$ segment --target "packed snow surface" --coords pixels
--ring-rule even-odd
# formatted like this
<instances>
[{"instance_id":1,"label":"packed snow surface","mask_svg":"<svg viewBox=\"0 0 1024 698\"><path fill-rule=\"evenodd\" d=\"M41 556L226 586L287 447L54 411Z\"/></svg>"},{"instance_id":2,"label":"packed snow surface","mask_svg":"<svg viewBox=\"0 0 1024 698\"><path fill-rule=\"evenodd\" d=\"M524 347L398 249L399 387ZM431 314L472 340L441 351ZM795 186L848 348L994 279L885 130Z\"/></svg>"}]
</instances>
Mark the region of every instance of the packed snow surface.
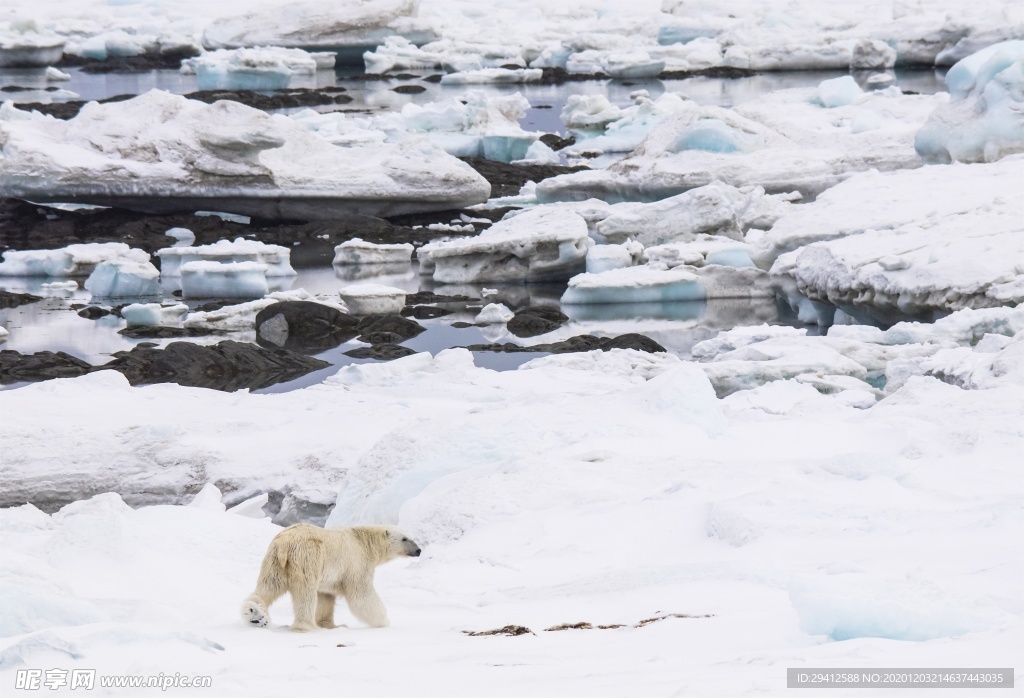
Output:
<instances>
[{"instance_id":1,"label":"packed snow surface","mask_svg":"<svg viewBox=\"0 0 1024 698\"><path fill-rule=\"evenodd\" d=\"M343 369L324 385L278 395L221 394L166 384L134 389L114 371L39 384L7 393L0 431L5 447L4 493L10 503L45 500L59 491L85 498L49 515L29 505L0 510L6 604L0 627L4 682L22 668L93 668L101 675L125 673L210 675L220 695L323 694L342 682L354 694L474 695L497 680L511 694L642 695L780 693L787 666L1013 666L1024 645L1020 598L1021 551L1020 416L1024 400L1011 375L992 370L986 388L966 389L924 374L914 375L867 410L856 379L780 380L718 399L701 364L625 350L549 357L504 374L474 367L468 351L450 351ZM291 636L279 626L291 620L288 600L274 606L275 627L265 631L241 624L236 607L254 585L260 561L278 527L258 517L267 489L287 489L309 500L338 499L330 524L396 522L423 547L423 557L382 566L375 583L391 615L391 628L369 631L339 609L341 628ZM902 334L934 334L941 343L974 332L1012 332L1008 311L967 311L951 325L908 325ZM186 501L215 479L226 496L207 487L191 506L128 507L111 489L136 505L157 494ZM516 637L469 637L463 632L523 624L535 633ZM1019 343L1001 334L984 345L989 363ZM545 628L582 622L594 629L545 632Z\"/></svg>"}]
</instances>

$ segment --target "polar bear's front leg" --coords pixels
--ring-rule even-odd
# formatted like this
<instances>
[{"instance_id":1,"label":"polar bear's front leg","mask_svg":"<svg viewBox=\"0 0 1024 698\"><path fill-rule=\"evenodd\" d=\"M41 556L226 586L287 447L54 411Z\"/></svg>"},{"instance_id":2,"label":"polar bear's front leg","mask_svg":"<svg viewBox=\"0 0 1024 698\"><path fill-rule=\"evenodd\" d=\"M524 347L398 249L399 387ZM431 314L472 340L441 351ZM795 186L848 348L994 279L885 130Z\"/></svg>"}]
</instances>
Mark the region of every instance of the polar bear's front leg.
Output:
<instances>
[{"instance_id":1,"label":"polar bear's front leg","mask_svg":"<svg viewBox=\"0 0 1024 698\"><path fill-rule=\"evenodd\" d=\"M334 616L336 596L330 594L318 593L317 597L316 620L316 624L322 628L332 629L338 627L334 621Z\"/></svg>"},{"instance_id":2,"label":"polar bear's front leg","mask_svg":"<svg viewBox=\"0 0 1024 698\"><path fill-rule=\"evenodd\" d=\"M351 612L359 620L375 628L385 627L389 625L387 613L382 601L372 586L372 585L358 587L346 593L346 601Z\"/></svg>"}]
</instances>

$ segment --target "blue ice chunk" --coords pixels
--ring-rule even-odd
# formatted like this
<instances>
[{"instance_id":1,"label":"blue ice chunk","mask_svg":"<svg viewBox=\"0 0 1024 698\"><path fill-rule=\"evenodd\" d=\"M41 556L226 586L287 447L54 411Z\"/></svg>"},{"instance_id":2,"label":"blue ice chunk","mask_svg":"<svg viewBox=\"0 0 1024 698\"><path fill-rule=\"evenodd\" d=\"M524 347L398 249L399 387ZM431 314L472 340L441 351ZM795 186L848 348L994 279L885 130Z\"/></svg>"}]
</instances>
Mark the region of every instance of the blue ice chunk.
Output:
<instances>
[{"instance_id":1,"label":"blue ice chunk","mask_svg":"<svg viewBox=\"0 0 1024 698\"><path fill-rule=\"evenodd\" d=\"M852 76L847 75L842 77L823 81L819 85L811 101L827 108L846 106L852 104L862 95L863 91Z\"/></svg>"},{"instance_id":2,"label":"blue ice chunk","mask_svg":"<svg viewBox=\"0 0 1024 698\"><path fill-rule=\"evenodd\" d=\"M213 68L201 64L196 67L197 84L200 90L237 90L270 91L283 89L287 87L291 79L292 73L289 69L283 67L278 69L242 70L225 71L221 69Z\"/></svg>"},{"instance_id":3,"label":"blue ice chunk","mask_svg":"<svg viewBox=\"0 0 1024 698\"><path fill-rule=\"evenodd\" d=\"M698 38L714 38L717 33L713 30L704 28L675 25L661 26L658 31L657 41L659 45L686 44Z\"/></svg>"},{"instance_id":4,"label":"blue ice chunk","mask_svg":"<svg viewBox=\"0 0 1024 698\"><path fill-rule=\"evenodd\" d=\"M754 135L744 133L716 119L702 119L684 129L671 149L674 153L687 150L697 150L720 153L727 153L753 150L760 145L759 139Z\"/></svg>"},{"instance_id":5,"label":"blue ice chunk","mask_svg":"<svg viewBox=\"0 0 1024 698\"><path fill-rule=\"evenodd\" d=\"M713 264L741 268L753 268L757 265L753 263L747 250L742 248L733 248L714 251L707 254L705 260L707 264Z\"/></svg>"}]
</instances>

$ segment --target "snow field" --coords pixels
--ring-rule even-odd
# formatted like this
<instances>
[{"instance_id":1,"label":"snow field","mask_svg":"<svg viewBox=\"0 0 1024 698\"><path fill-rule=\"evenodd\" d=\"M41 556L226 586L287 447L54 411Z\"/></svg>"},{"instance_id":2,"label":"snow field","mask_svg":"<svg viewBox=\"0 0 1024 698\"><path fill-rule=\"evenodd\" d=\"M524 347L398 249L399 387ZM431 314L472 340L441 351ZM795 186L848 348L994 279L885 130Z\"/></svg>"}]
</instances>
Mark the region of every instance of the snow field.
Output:
<instances>
[{"instance_id":1,"label":"snow field","mask_svg":"<svg viewBox=\"0 0 1024 698\"><path fill-rule=\"evenodd\" d=\"M778 690L785 666L990 664L1011 666L1022 645L1020 610L1015 604L1021 563L1019 489L1007 488L1020 446L1021 391L1008 384L968 391L925 377L914 377L869 411L855 410L805 384L785 380L719 400L699 367L630 351L548 357L505 375L472 367L467 353L451 350L434 358L418 355L387 364L349 367L323 386L283 395L208 395L172 385L130 389L120 376L99 374L18 389L3 435L18 472L38 438L53 444L46 459L69 477L79 467L94 476L97 461L112 469L155 457L167 464L157 471L143 463L117 477L121 487L140 477L153 489L155 472L185 500L206 481L224 482L229 504L289 476L341 491L331 524L397 522L424 547L424 557L381 568L376 582L394 623L388 630L366 630L339 611L348 628L296 636L279 629L290 620L288 602L276 604L270 632L243 626L236 607L254 583L260 556L277 528L268 522L221 511L208 490L203 505L126 508L114 494L74 503L51 517L26 507L0 510L5 542L4 579L29 612L4 621L3 673L44 662L95 667L102 673L177 671L209 675L224 694L272 695L286 684L318 695L342 678L354 693L468 695L492 684L497 694L672 694L681 686L713 696ZM60 414L75 407L75 394L102 389L120 396L102 416L86 415L74 426ZM576 622L631 625L666 612L712 617L663 619L640 628L543 632L544 627ZM460 633L512 624L529 626L537 636L472 638ZM47 466L32 457L37 479L46 478ZM74 449L63 432L73 428L81 435ZM333 437L338 423L347 425L343 443ZM768 400L769 389L794 395Z\"/></svg>"}]
</instances>

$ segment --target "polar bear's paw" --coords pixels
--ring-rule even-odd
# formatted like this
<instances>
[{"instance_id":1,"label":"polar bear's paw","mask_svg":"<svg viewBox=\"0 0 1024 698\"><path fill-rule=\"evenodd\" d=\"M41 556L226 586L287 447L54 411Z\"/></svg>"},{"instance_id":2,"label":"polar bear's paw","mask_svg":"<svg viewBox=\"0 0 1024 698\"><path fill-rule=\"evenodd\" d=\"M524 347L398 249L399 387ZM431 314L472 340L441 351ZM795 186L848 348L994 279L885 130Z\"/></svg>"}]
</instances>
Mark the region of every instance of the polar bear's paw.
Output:
<instances>
[{"instance_id":1,"label":"polar bear's paw","mask_svg":"<svg viewBox=\"0 0 1024 698\"><path fill-rule=\"evenodd\" d=\"M248 600L242 605L241 614L244 621L256 627L266 627L270 621L269 615L265 608L261 604L254 600Z\"/></svg>"}]
</instances>

